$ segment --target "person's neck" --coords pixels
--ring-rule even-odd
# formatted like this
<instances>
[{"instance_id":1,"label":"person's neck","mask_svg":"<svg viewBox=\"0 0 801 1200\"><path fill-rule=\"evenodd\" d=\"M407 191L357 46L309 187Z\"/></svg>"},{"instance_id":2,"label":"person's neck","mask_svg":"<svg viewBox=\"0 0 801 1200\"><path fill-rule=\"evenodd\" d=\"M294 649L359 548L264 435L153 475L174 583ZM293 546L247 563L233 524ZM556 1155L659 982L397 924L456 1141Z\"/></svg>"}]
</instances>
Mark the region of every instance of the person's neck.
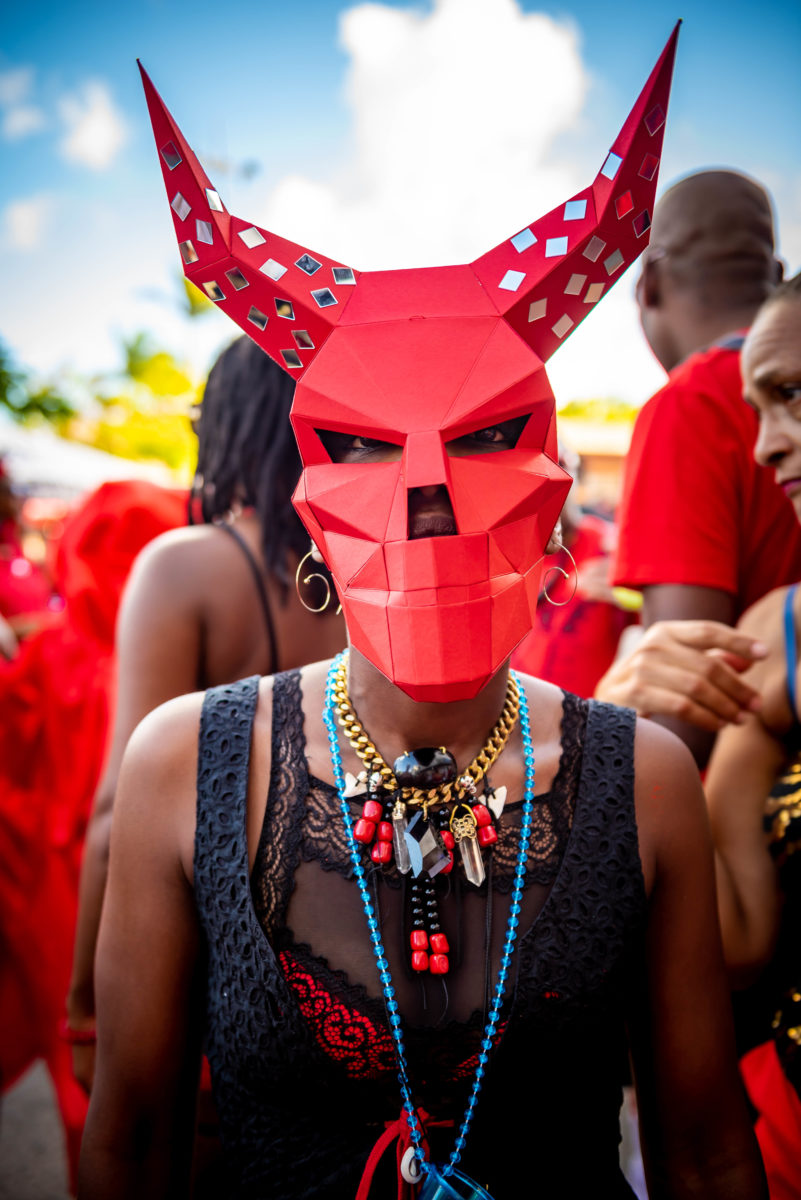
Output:
<instances>
[{"instance_id":1,"label":"person's neck","mask_svg":"<svg viewBox=\"0 0 801 1200\"><path fill-rule=\"evenodd\" d=\"M348 686L350 701L367 735L389 765L403 752L427 746L445 746L454 756L459 767L466 766L481 748L503 709L508 679L508 663L504 665L474 699L442 703L416 702L394 685L358 651L350 647Z\"/></svg>"},{"instance_id":2,"label":"person's neck","mask_svg":"<svg viewBox=\"0 0 801 1200\"><path fill-rule=\"evenodd\" d=\"M756 310L750 307L711 313L706 309L688 308L684 320L676 333L674 341L675 361L665 369L671 370L693 354L703 350L729 335L749 328L754 318Z\"/></svg>"}]
</instances>

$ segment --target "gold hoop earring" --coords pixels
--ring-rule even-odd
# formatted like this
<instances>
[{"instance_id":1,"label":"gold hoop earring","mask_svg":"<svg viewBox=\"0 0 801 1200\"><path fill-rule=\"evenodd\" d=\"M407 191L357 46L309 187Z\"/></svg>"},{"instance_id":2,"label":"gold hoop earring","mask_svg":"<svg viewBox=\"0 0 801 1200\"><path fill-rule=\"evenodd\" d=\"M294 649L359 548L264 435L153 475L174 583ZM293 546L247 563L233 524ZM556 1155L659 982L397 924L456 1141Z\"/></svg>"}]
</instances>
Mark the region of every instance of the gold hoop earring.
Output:
<instances>
[{"instance_id":1,"label":"gold hoop earring","mask_svg":"<svg viewBox=\"0 0 801 1200\"><path fill-rule=\"evenodd\" d=\"M578 582L578 569L574 557L567 547L560 543L557 548L567 554L573 564L574 572L574 584L573 589L569 597L563 601L554 601L548 593L547 584L543 585L542 593L547 601L552 605L556 607L561 607L570 603L575 596ZM569 577L569 573L560 566L555 565L550 567L546 573L546 577L552 571L559 573L566 581Z\"/></svg>"},{"instance_id":2,"label":"gold hoop earring","mask_svg":"<svg viewBox=\"0 0 801 1200\"><path fill-rule=\"evenodd\" d=\"M310 549L299 562L296 572L295 583L297 596L300 602L307 611L314 613L321 613L328 608L332 598L331 587L326 576L318 572L311 572L302 581L303 585L307 585L314 579L320 579L326 587L326 600L320 605L315 607L307 603L301 594L301 575L305 563L309 558L313 558L316 548L313 543ZM337 606L336 615L341 612L341 604Z\"/></svg>"}]
</instances>

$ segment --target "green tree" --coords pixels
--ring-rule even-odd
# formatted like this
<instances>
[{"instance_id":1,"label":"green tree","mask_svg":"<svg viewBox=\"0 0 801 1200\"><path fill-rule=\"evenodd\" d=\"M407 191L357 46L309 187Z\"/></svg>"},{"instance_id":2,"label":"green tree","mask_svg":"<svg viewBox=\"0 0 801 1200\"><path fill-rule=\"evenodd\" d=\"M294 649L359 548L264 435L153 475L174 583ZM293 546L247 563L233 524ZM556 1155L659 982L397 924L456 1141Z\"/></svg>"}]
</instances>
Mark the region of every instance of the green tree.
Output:
<instances>
[{"instance_id":1,"label":"green tree","mask_svg":"<svg viewBox=\"0 0 801 1200\"><path fill-rule=\"evenodd\" d=\"M17 423L28 424L42 419L57 425L63 424L76 414L74 407L54 386L49 385L31 390L26 374L13 366L11 357L5 346L0 341L0 407L5 409Z\"/></svg>"}]
</instances>

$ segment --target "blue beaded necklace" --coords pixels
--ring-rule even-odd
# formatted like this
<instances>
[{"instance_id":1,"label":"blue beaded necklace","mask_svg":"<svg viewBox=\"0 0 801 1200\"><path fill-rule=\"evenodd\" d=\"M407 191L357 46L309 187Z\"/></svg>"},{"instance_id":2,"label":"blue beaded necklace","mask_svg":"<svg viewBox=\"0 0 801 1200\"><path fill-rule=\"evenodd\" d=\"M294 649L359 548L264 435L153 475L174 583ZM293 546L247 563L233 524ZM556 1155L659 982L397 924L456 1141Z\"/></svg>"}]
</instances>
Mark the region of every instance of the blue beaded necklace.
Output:
<instances>
[{"instance_id":1,"label":"blue beaded necklace","mask_svg":"<svg viewBox=\"0 0 801 1200\"><path fill-rule=\"evenodd\" d=\"M399 1069L399 1083L413 1147L420 1170L426 1178L418 1200L444 1200L448 1197L489 1198L485 1190L456 1169L464 1148L499 1021L499 1016L517 933L533 811L535 771L527 698L518 677L513 675L520 686L519 718L524 750L525 772L524 800L513 887L500 966L483 1036L474 1079L459 1132L448 1162L441 1167L427 1161L422 1143L422 1134L410 1085L399 1010L379 925L353 830L353 823L345 790L345 781L336 723L334 691L336 672L346 655L346 650L333 661L328 671L323 718L327 731L334 776L338 790L350 857L364 909L384 996ZM448 1176L468 1187L468 1191L457 1191L448 1181Z\"/></svg>"}]
</instances>

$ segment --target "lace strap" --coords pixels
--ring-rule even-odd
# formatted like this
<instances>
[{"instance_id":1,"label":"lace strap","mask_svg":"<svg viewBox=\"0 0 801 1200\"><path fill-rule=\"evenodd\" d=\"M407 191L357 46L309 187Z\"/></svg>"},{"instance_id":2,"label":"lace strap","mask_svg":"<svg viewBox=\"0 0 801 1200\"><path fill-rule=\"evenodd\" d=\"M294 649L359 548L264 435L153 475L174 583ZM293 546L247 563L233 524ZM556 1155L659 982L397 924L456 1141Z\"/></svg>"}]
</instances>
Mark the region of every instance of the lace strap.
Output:
<instances>
[{"instance_id":1,"label":"lace strap","mask_svg":"<svg viewBox=\"0 0 801 1200\"><path fill-rule=\"evenodd\" d=\"M264 819L252 873L251 886L256 911L263 929L271 939L283 925L293 885L294 875L300 860L304 817L309 781L305 749L304 719L299 670L275 675L273 682L270 780Z\"/></svg>"},{"instance_id":2,"label":"lace strap","mask_svg":"<svg viewBox=\"0 0 801 1200\"><path fill-rule=\"evenodd\" d=\"M582 820L585 832L591 831L592 851L596 864L611 870L625 860L631 870L629 885L637 900L644 896L644 882L641 869L634 799L634 743L637 717L633 710L602 702L590 700L582 767L576 806L576 820Z\"/></svg>"},{"instance_id":3,"label":"lace strap","mask_svg":"<svg viewBox=\"0 0 801 1200\"><path fill-rule=\"evenodd\" d=\"M194 855L194 878L199 907L203 912L205 899L210 897L226 883L237 887L243 875L247 878L248 854L245 834L247 791L251 735L258 697L259 675L207 690L202 707L199 738L197 784L197 820ZM226 854L214 854L215 843L224 832L229 839Z\"/></svg>"}]
</instances>

